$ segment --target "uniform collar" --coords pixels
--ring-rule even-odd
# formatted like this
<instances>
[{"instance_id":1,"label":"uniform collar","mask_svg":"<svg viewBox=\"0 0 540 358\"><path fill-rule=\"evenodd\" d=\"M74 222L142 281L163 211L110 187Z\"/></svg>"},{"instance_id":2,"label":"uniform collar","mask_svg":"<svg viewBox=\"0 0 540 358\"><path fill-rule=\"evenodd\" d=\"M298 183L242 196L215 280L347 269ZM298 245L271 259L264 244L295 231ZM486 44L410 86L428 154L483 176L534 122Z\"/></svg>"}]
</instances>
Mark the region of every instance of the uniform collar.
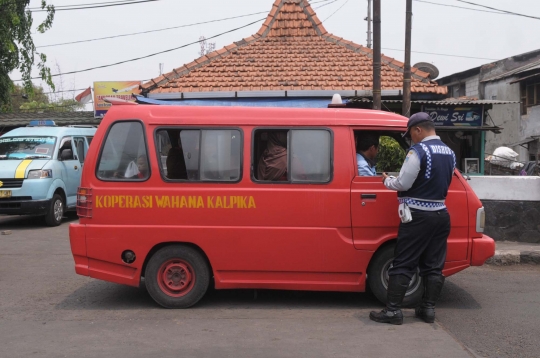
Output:
<instances>
[{"instance_id":1,"label":"uniform collar","mask_svg":"<svg viewBox=\"0 0 540 358\"><path fill-rule=\"evenodd\" d=\"M432 136L425 137L422 141L423 142L436 139L439 140L440 140L440 137L436 135L432 135Z\"/></svg>"}]
</instances>

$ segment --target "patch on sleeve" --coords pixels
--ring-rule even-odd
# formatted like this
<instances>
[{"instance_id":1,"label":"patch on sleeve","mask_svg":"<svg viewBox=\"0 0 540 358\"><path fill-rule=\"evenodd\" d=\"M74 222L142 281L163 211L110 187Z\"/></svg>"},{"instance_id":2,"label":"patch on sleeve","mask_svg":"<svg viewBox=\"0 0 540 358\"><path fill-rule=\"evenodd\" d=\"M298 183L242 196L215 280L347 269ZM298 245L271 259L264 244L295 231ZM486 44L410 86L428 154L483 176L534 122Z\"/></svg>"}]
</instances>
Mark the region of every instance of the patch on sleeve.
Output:
<instances>
[{"instance_id":1,"label":"patch on sleeve","mask_svg":"<svg viewBox=\"0 0 540 358\"><path fill-rule=\"evenodd\" d=\"M410 150L407 155L405 159L405 161L408 161L409 157L411 157L414 153L414 151L412 150Z\"/></svg>"}]
</instances>

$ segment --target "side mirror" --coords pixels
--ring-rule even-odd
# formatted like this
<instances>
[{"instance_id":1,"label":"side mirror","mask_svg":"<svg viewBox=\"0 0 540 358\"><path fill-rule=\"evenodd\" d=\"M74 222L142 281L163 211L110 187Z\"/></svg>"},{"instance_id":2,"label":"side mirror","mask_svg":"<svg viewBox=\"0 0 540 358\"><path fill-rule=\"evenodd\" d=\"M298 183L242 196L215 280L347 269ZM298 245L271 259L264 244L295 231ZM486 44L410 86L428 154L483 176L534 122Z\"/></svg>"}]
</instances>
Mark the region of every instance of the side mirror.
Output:
<instances>
[{"instance_id":1,"label":"side mirror","mask_svg":"<svg viewBox=\"0 0 540 358\"><path fill-rule=\"evenodd\" d=\"M73 153L72 149L66 149L68 148L64 149L63 149L60 154L60 160L62 161L69 160L74 160Z\"/></svg>"}]
</instances>

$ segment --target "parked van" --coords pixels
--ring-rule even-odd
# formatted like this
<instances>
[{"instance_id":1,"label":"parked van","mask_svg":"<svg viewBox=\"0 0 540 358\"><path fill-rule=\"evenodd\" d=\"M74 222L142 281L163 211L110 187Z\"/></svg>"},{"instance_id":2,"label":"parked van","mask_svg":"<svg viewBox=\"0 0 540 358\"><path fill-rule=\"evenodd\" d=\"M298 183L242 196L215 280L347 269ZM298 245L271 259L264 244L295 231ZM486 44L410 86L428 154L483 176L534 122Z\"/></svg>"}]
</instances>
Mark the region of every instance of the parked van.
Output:
<instances>
[{"instance_id":1,"label":"parked van","mask_svg":"<svg viewBox=\"0 0 540 358\"><path fill-rule=\"evenodd\" d=\"M388 112L347 109L303 109L223 107L154 106L134 105L114 105L102 121L87 157L77 203L80 222L70 225L70 240L77 274L138 287L142 277L149 293L158 304L170 308L186 308L198 302L211 284L217 289L271 289L363 292L368 284L377 298L384 301L399 223L397 194L382 185L381 176L358 177L354 137L364 131L374 131L408 147L400 135L406 130L407 118ZM471 266L478 266L494 254L494 240L484 235L484 208L465 179L455 170L446 204L453 220L444 275L449 276ZM411 282L404 304L415 305L421 298L423 289L417 274Z\"/></svg>"},{"instance_id":2,"label":"parked van","mask_svg":"<svg viewBox=\"0 0 540 358\"><path fill-rule=\"evenodd\" d=\"M63 214L67 210L75 210L77 190L80 183L82 169L89 146L96 131L96 127L86 126L78 126L56 127L53 121L31 121L29 126L15 129L5 134L0 137L0 214L17 215L38 215L43 216L45 223L50 226L57 226L61 224Z\"/></svg>"}]
</instances>

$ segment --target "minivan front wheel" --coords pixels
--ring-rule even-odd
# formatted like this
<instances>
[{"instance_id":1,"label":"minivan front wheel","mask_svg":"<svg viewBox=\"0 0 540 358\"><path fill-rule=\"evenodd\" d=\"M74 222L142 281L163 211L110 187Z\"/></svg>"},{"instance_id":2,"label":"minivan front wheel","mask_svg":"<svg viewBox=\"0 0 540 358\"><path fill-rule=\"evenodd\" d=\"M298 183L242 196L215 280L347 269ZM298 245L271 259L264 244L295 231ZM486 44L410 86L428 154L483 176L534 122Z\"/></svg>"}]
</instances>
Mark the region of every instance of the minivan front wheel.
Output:
<instances>
[{"instance_id":1,"label":"minivan front wheel","mask_svg":"<svg viewBox=\"0 0 540 358\"><path fill-rule=\"evenodd\" d=\"M54 194L52 199L47 213L44 218L46 225L53 227L61 224L64 213L65 207L64 202L62 196L58 194Z\"/></svg>"},{"instance_id":2,"label":"minivan front wheel","mask_svg":"<svg viewBox=\"0 0 540 358\"><path fill-rule=\"evenodd\" d=\"M368 274L367 281L372 292L378 300L385 304L387 300L388 274L393 262L395 245L388 245L377 252L372 259L368 269ZM423 291L423 286L418 271L412 278L403 301L403 307L417 307L421 302Z\"/></svg>"},{"instance_id":3,"label":"minivan front wheel","mask_svg":"<svg viewBox=\"0 0 540 358\"><path fill-rule=\"evenodd\" d=\"M196 250L190 247L182 245L175 245L162 248L153 255L148 262L145 272L145 283L148 291L151 296L157 303L166 308L187 308L197 303L204 295L208 289L210 278L210 270L204 257Z\"/></svg>"}]
</instances>

